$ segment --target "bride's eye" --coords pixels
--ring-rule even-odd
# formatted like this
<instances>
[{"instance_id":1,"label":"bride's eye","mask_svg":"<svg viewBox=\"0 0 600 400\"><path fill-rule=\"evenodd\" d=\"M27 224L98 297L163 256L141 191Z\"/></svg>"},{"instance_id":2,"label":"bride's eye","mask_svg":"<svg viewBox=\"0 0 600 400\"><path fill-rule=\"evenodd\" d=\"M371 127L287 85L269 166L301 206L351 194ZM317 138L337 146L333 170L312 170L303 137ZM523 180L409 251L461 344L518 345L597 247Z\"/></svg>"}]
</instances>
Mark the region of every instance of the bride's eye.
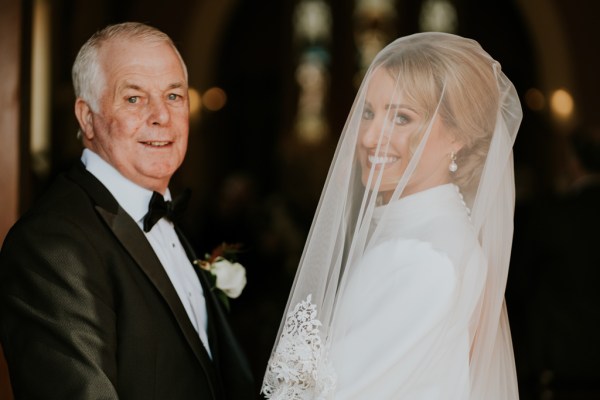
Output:
<instances>
[{"instance_id":1,"label":"bride's eye","mask_svg":"<svg viewBox=\"0 0 600 400\"><path fill-rule=\"evenodd\" d=\"M410 122L410 118L404 114L398 113L394 116L393 122L394 120L394 124L399 125L405 125L409 123Z\"/></svg>"},{"instance_id":2,"label":"bride's eye","mask_svg":"<svg viewBox=\"0 0 600 400\"><path fill-rule=\"evenodd\" d=\"M372 120L374 117L374 113L369 109L364 109L364 110L362 114L362 119L367 120Z\"/></svg>"}]
</instances>

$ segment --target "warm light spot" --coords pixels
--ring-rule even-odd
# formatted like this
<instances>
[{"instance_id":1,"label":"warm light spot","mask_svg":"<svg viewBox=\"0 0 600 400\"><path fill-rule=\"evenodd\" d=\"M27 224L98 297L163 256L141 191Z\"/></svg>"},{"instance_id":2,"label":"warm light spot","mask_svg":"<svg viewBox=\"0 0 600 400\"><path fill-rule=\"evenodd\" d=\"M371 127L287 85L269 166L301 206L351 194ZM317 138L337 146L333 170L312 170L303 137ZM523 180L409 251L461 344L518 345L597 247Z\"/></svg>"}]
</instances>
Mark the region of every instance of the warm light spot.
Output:
<instances>
[{"instance_id":1,"label":"warm light spot","mask_svg":"<svg viewBox=\"0 0 600 400\"><path fill-rule=\"evenodd\" d=\"M396 9L397 0L354 0L355 4L353 19L354 19L354 36L358 59L358 69L355 73L355 80L359 82L354 85L358 89L365 73L375 57L383 47L397 37L398 13Z\"/></svg>"},{"instance_id":2,"label":"warm light spot","mask_svg":"<svg viewBox=\"0 0 600 400\"><path fill-rule=\"evenodd\" d=\"M194 88L190 87L188 91L189 100L190 114L193 118L199 114L202 104L201 98L199 92Z\"/></svg>"},{"instance_id":3,"label":"warm light spot","mask_svg":"<svg viewBox=\"0 0 600 400\"><path fill-rule=\"evenodd\" d=\"M430 31L447 32L452 33L457 31L458 21L457 12L454 5L449 0L426 0L422 6L419 20L419 24L421 31Z\"/></svg>"},{"instance_id":4,"label":"warm light spot","mask_svg":"<svg viewBox=\"0 0 600 400\"><path fill-rule=\"evenodd\" d=\"M563 89L557 89L552 95L550 99L550 104L552 112L558 117L562 119L568 119L572 115L574 107L574 103L573 99L571 95L567 90Z\"/></svg>"},{"instance_id":5,"label":"warm light spot","mask_svg":"<svg viewBox=\"0 0 600 400\"><path fill-rule=\"evenodd\" d=\"M217 111L221 109L225 106L227 99L226 93L222 88L214 87L209 89L204 93L203 98L203 104L205 108L211 111Z\"/></svg>"},{"instance_id":6,"label":"warm light spot","mask_svg":"<svg viewBox=\"0 0 600 400\"><path fill-rule=\"evenodd\" d=\"M355 14L363 18L371 20L384 18L395 17L397 13L395 7L394 0L356 0L355 10Z\"/></svg>"},{"instance_id":7,"label":"warm light spot","mask_svg":"<svg viewBox=\"0 0 600 400\"><path fill-rule=\"evenodd\" d=\"M51 57L50 46L51 40L50 36L51 30L51 5L49 0L35 0L33 4L33 16L31 58L31 98L30 143L31 163L33 171L39 175L45 176L49 173L51 165L50 161L51 139L50 133L51 119L50 107L51 91Z\"/></svg>"},{"instance_id":8,"label":"warm light spot","mask_svg":"<svg viewBox=\"0 0 600 400\"><path fill-rule=\"evenodd\" d=\"M307 39L312 42L329 39L332 24L331 17L330 8L328 4L321 0L306 0L299 3L296 7L294 13L294 28L295 34L300 40Z\"/></svg>"},{"instance_id":9,"label":"warm light spot","mask_svg":"<svg viewBox=\"0 0 600 400\"><path fill-rule=\"evenodd\" d=\"M319 0L300 0L295 7L294 16L294 31L296 39L297 52L296 81L298 85L298 97L294 120L294 131L299 140L306 143L318 144L327 132L328 122L326 118L327 100L329 85L329 71L330 55L329 44L332 38L332 19L329 1Z\"/></svg>"},{"instance_id":10,"label":"warm light spot","mask_svg":"<svg viewBox=\"0 0 600 400\"><path fill-rule=\"evenodd\" d=\"M525 94L525 103L531 110L538 111L542 110L544 108L546 100L542 92L538 89L534 88L530 88Z\"/></svg>"},{"instance_id":11,"label":"warm light spot","mask_svg":"<svg viewBox=\"0 0 600 400\"><path fill-rule=\"evenodd\" d=\"M328 134L328 126L325 120L319 116L309 115L297 121L295 128L298 135L301 141L308 144L319 144Z\"/></svg>"}]
</instances>

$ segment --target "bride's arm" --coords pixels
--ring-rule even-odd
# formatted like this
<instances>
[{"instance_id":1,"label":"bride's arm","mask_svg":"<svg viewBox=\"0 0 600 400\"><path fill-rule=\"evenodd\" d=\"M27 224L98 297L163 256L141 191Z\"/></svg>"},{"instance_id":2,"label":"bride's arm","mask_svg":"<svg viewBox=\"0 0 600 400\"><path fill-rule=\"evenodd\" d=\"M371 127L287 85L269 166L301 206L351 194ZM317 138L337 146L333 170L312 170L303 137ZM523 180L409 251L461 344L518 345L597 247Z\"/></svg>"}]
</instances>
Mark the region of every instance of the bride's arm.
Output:
<instances>
[{"instance_id":1,"label":"bride's arm","mask_svg":"<svg viewBox=\"0 0 600 400\"><path fill-rule=\"evenodd\" d=\"M444 358L445 346L458 341L460 319L456 312L461 276L447 255L436 250L428 243L414 240L395 239L385 242L365 254L357 273L351 280L344 295L332 350L334 366L338 374L337 398L394 398L403 392L411 390L411 383L423 380L421 374L432 373L438 359Z\"/></svg>"}]
</instances>

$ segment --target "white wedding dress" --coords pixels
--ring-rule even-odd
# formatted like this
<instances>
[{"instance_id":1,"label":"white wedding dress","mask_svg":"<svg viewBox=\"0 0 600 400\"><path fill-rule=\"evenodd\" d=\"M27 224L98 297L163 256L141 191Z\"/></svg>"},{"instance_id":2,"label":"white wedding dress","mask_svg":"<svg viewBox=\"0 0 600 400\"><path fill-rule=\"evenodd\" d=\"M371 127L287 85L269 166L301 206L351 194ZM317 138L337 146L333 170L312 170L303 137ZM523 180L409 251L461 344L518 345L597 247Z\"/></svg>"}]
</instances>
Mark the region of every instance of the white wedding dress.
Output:
<instances>
[{"instance_id":1,"label":"white wedding dress","mask_svg":"<svg viewBox=\"0 0 600 400\"><path fill-rule=\"evenodd\" d=\"M282 322L267 367L261 391L269 400L393 400L517 400L519 394L504 296L513 236L515 191L512 149L522 116L518 93L499 65L476 41L450 34L427 32L396 39L377 54L365 75L343 129L294 280Z\"/></svg>"},{"instance_id":2,"label":"white wedding dress","mask_svg":"<svg viewBox=\"0 0 600 400\"><path fill-rule=\"evenodd\" d=\"M336 331L331 342L330 355L337 379L334 399L431 399L470 399L469 354L473 334L469 325L482 295L487 266L470 221L469 213L456 186L452 184L446 184L398 200L388 205L385 217L381 214L383 208L375 210L374 222L384 218L385 222L348 280L346 289L340 298L336 315Z\"/></svg>"}]
</instances>

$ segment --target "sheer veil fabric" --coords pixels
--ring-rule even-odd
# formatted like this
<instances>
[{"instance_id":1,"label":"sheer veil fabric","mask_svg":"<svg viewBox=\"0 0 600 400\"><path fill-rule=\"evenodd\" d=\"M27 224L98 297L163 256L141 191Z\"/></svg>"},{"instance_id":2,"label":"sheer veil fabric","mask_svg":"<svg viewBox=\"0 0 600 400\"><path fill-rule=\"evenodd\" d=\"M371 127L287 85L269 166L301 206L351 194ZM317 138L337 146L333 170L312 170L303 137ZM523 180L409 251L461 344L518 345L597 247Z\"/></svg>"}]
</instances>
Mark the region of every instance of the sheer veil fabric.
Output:
<instances>
[{"instance_id":1,"label":"sheer veil fabric","mask_svg":"<svg viewBox=\"0 0 600 400\"><path fill-rule=\"evenodd\" d=\"M445 33L420 33L395 40L378 54L366 74L341 135L295 279L278 336L264 378L262 392L269 399L518 399L517 383L504 296L512 240L515 197L512 148L523 115L517 93L499 65L476 41Z\"/></svg>"}]
</instances>

